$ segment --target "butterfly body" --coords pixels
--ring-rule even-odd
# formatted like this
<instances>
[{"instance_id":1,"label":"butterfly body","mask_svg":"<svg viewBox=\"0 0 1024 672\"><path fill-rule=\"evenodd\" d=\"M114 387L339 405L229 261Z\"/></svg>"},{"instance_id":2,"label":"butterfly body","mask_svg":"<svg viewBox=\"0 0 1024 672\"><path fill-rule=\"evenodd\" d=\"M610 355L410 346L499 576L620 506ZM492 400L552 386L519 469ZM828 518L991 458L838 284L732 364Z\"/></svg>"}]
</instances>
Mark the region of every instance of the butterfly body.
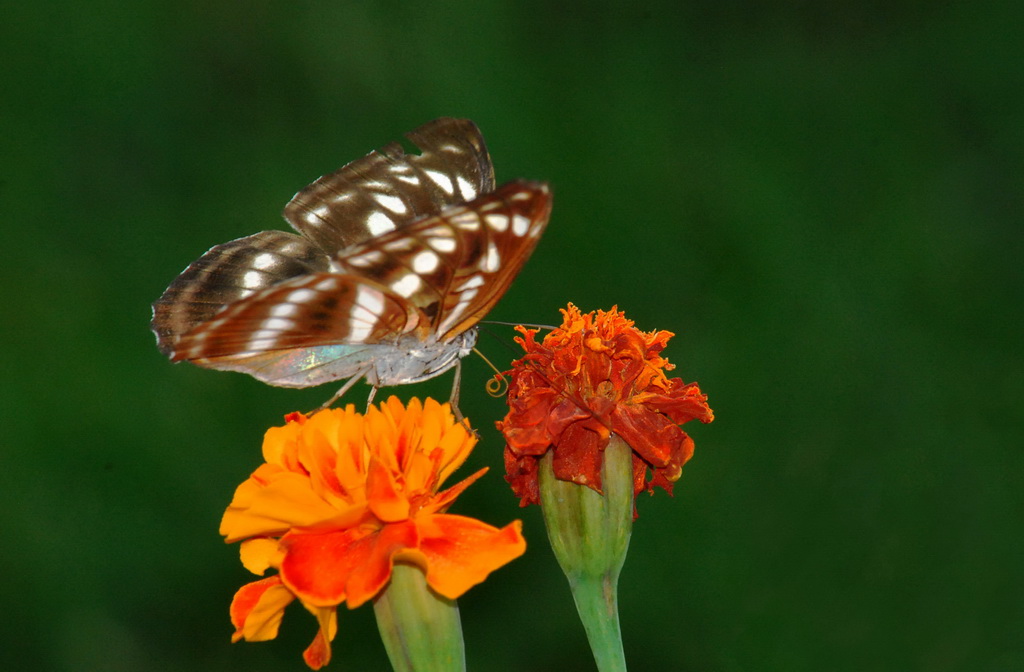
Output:
<instances>
[{"instance_id":1,"label":"butterfly body","mask_svg":"<svg viewBox=\"0 0 1024 672\"><path fill-rule=\"evenodd\" d=\"M489 156L476 127L466 120L439 119L408 134L423 153L408 155L396 143L321 178L297 194L285 208L285 217L300 234L266 231L214 247L186 269L154 305L153 327L161 351L175 361L190 361L203 367L244 372L272 385L302 387L362 377L375 387L420 382L456 366L476 343L476 325L501 297L535 246L546 225L552 204L547 184L517 180L495 189Z\"/></svg>"}]
</instances>

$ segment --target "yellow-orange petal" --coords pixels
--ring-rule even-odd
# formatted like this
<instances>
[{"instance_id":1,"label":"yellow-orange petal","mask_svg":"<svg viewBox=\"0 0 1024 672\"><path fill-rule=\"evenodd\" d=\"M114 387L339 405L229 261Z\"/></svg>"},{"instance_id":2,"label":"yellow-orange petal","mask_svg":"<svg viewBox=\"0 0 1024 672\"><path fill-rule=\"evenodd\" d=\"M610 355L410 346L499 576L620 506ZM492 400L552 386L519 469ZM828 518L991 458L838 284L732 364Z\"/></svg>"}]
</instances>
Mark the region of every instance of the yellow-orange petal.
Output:
<instances>
[{"instance_id":1,"label":"yellow-orange petal","mask_svg":"<svg viewBox=\"0 0 1024 672\"><path fill-rule=\"evenodd\" d=\"M368 539L368 559L353 571L347 587L348 591L347 602L350 609L354 609L377 595L385 586L390 578L395 556L405 548L415 547L419 541L416 527L411 521L390 524L381 529L379 533Z\"/></svg>"},{"instance_id":2,"label":"yellow-orange petal","mask_svg":"<svg viewBox=\"0 0 1024 672\"><path fill-rule=\"evenodd\" d=\"M375 458L371 458L367 472L366 487L366 495L370 510L382 523L391 523L407 519L410 514L410 502L396 481L394 472L383 465Z\"/></svg>"},{"instance_id":3,"label":"yellow-orange petal","mask_svg":"<svg viewBox=\"0 0 1024 672\"><path fill-rule=\"evenodd\" d=\"M237 641L244 638L248 641L266 641L276 637L286 607L294 599L294 595L282 584L279 576L273 576L243 585L236 593L232 601L229 611L232 623L236 629L231 641Z\"/></svg>"},{"instance_id":4,"label":"yellow-orange petal","mask_svg":"<svg viewBox=\"0 0 1024 672\"><path fill-rule=\"evenodd\" d=\"M240 546L240 558L244 567L254 574L263 575L266 570L279 564L281 556L278 540L269 538L256 538L243 541Z\"/></svg>"},{"instance_id":5,"label":"yellow-orange petal","mask_svg":"<svg viewBox=\"0 0 1024 672\"><path fill-rule=\"evenodd\" d=\"M428 585L440 594L450 599L456 599L473 586L484 581L490 573L523 554L526 546L521 530L521 521L515 521L500 529L468 517L446 514L423 517L417 524L420 534L419 551L399 554L401 558L407 558L425 567Z\"/></svg>"},{"instance_id":6,"label":"yellow-orange petal","mask_svg":"<svg viewBox=\"0 0 1024 672\"><path fill-rule=\"evenodd\" d=\"M335 608L314 608L306 607L316 616L320 626L317 633L312 642L303 653L304 660L311 669L318 670L329 663L331 656L331 642L336 634L337 626L337 614Z\"/></svg>"},{"instance_id":7,"label":"yellow-orange petal","mask_svg":"<svg viewBox=\"0 0 1024 672\"><path fill-rule=\"evenodd\" d=\"M484 467L458 483L433 497L429 503L423 506L420 510L420 514L428 514L444 512L464 490L481 477L487 472L489 468Z\"/></svg>"},{"instance_id":8,"label":"yellow-orange petal","mask_svg":"<svg viewBox=\"0 0 1024 672\"><path fill-rule=\"evenodd\" d=\"M303 422L287 422L282 426L269 428L264 435L262 450L264 460L269 464L285 466L292 461L291 453L298 437L301 433Z\"/></svg>"},{"instance_id":9,"label":"yellow-orange petal","mask_svg":"<svg viewBox=\"0 0 1024 672\"><path fill-rule=\"evenodd\" d=\"M235 499L225 512L221 523L220 532L229 543L251 536L277 536L292 528L316 528L328 521L347 520L357 521L364 511L361 506L343 510L329 504L313 492L308 476L286 471L282 471L275 474L270 482L260 487L256 496L239 498L240 504ZM248 488L246 481L239 489Z\"/></svg>"},{"instance_id":10,"label":"yellow-orange petal","mask_svg":"<svg viewBox=\"0 0 1024 672\"><path fill-rule=\"evenodd\" d=\"M378 531L368 532L357 529L319 534L294 534L281 539L286 554L281 563L280 574L284 583L300 597L305 604L316 606L331 606L346 602L350 608L356 608L376 595L389 579L394 554L405 547L415 547L418 541L415 527L407 522L388 525Z\"/></svg>"}]
</instances>

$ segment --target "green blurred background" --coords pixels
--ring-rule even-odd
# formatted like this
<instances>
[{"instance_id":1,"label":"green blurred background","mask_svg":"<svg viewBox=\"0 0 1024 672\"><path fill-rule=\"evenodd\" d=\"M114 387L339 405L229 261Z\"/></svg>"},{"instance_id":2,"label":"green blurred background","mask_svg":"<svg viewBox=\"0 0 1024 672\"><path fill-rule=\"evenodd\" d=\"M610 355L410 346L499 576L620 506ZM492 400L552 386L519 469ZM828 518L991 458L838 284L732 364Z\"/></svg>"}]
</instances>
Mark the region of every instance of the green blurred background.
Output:
<instances>
[{"instance_id":1,"label":"green blurred background","mask_svg":"<svg viewBox=\"0 0 1024 672\"><path fill-rule=\"evenodd\" d=\"M167 363L148 332L149 305L184 266L214 244L269 228L285 228L279 209L307 182L439 115L468 116L484 130L501 181L521 177L550 180L557 198L548 234L492 318L551 323L568 300L587 310L617 304L643 328L676 332L667 352L683 379L700 381L718 417L713 425L689 427L698 447L673 497L644 497L621 587L626 653L633 670L1024 670L1024 523L1022 305L1024 298L1024 58L1021 3L850 2L682 2L557 4L532 2L53 2L7 6L0 27L0 214L4 223L0 505L0 668L7 670L303 670L300 652L314 634L314 619L293 606L277 642L230 645L226 607L235 589L250 578L216 532L234 487L257 465L262 432L289 410L313 408L333 390L276 390L241 375ZM463 408L484 434L468 468L493 467L454 509L497 524L523 518L530 551L460 599L471 669L499 672L593 670L567 590L546 542L538 510L520 510L501 478L501 440L492 427L504 405L482 391L488 369L473 357L464 369ZM387 670L370 608L343 613L332 670ZM500 363L511 359L509 329L485 338L484 351ZM447 396L448 376L398 394Z\"/></svg>"}]
</instances>

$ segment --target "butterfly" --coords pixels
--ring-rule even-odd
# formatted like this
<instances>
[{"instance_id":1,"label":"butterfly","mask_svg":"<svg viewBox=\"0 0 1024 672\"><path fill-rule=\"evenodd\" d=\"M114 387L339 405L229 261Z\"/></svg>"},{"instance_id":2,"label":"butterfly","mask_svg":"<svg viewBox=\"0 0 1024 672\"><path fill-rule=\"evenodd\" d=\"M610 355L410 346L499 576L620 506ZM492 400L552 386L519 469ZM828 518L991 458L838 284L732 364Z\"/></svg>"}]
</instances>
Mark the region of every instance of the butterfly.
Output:
<instances>
[{"instance_id":1,"label":"butterfly","mask_svg":"<svg viewBox=\"0 0 1024 672\"><path fill-rule=\"evenodd\" d=\"M516 180L495 188L493 165L478 127L467 119L440 118L405 135L421 151L410 154L394 142L320 178L296 194L284 208L283 217L299 235L271 229L216 246L186 268L153 305L152 327L160 351L174 361L188 361L205 368L243 372L271 385L301 388L346 379L328 406L362 378L375 388L419 382L456 367L453 401L457 400L459 363L475 346L478 323L504 294L532 252L549 220L552 193L545 182Z\"/></svg>"}]
</instances>

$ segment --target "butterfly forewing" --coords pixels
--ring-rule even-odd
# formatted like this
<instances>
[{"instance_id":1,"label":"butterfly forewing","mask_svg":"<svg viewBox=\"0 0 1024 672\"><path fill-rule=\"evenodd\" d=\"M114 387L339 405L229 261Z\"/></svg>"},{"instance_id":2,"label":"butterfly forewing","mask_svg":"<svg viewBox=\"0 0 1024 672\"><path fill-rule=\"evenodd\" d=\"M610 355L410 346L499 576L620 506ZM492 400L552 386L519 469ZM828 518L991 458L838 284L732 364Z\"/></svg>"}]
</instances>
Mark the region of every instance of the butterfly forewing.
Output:
<instances>
[{"instance_id":1,"label":"butterfly forewing","mask_svg":"<svg viewBox=\"0 0 1024 672\"><path fill-rule=\"evenodd\" d=\"M424 125L405 136L421 150L421 154L407 154L399 143L392 143L319 179L295 195L284 209L284 217L293 227L330 254L393 230L421 217L439 213L448 206L469 201L494 189L493 167L480 131L470 120L443 118Z\"/></svg>"}]
</instances>

